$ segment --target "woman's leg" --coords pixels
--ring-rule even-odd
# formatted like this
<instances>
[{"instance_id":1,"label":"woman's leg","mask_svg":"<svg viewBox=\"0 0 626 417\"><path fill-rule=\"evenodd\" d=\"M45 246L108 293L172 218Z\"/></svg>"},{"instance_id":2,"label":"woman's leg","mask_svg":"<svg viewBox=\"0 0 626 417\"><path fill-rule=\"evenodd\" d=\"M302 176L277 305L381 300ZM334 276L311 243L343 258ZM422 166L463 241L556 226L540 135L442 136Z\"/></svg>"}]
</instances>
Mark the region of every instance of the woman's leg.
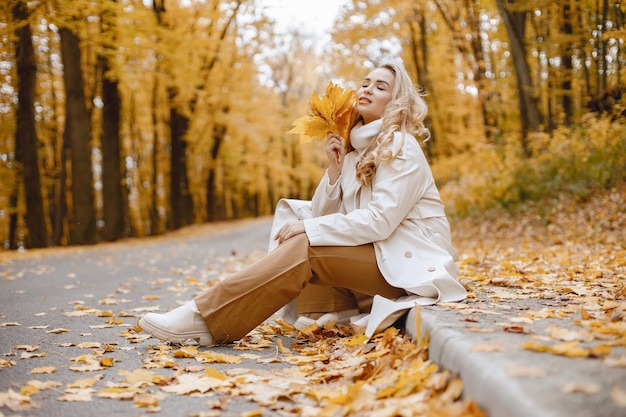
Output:
<instances>
[{"instance_id":1,"label":"woman's leg","mask_svg":"<svg viewBox=\"0 0 626 417\"><path fill-rule=\"evenodd\" d=\"M332 286L320 285L309 283L301 292L295 300L298 314L304 314L319 313L320 315L328 312L359 309L359 306L353 292L345 288L341 288Z\"/></svg>"},{"instance_id":2,"label":"woman's leg","mask_svg":"<svg viewBox=\"0 0 626 417\"><path fill-rule=\"evenodd\" d=\"M298 296L308 283L349 289L370 296L377 294L390 298L395 298L406 294L403 290L390 286L385 280L378 269L373 244L353 247L310 247L306 235L301 234L285 242L272 252L252 265L218 283L196 298L195 302L216 342L221 343L240 339L284 305Z\"/></svg>"}]
</instances>

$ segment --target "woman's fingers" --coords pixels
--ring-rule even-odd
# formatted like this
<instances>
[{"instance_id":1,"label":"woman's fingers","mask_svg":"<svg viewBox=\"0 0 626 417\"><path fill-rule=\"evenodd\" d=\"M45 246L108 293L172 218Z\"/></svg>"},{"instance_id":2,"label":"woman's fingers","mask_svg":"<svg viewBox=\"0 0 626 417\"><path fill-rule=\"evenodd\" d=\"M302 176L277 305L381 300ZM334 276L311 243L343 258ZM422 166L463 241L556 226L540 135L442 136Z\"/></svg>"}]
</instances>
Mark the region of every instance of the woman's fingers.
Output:
<instances>
[{"instance_id":1,"label":"woman's fingers","mask_svg":"<svg viewBox=\"0 0 626 417\"><path fill-rule=\"evenodd\" d=\"M344 150L343 146L343 142L340 136L335 134L329 134L327 140L326 147L326 151L329 161L334 163L340 170L342 162Z\"/></svg>"},{"instance_id":2,"label":"woman's fingers","mask_svg":"<svg viewBox=\"0 0 626 417\"><path fill-rule=\"evenodd\" d=\"M305 232L304 222L300 220L286 223L277 233L274 238L274 240L278 240L279 245L280 244L292 237Z\"/></svg>"}]
</instances>

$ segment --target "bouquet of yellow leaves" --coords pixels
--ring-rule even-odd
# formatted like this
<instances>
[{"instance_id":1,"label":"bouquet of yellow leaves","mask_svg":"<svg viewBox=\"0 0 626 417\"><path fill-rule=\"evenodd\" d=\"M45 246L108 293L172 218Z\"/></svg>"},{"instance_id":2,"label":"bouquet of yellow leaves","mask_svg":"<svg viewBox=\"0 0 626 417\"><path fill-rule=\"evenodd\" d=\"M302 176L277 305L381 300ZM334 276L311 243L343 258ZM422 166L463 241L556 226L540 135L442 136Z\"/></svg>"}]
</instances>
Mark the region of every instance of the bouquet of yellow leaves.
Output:
<instances>
[{"instance_id":1,"label":"bouquet of yellow leaves","mask_svg":"<svg viewBox=\"0 0 626 417\"><path fill-rule=\"evenodd\" d=\"M345 90L334 83L330 82L327 87L325 95L321 97L314 91L310 101L310 107L311 113L296 119L293 123L293 128L287 132L289 134L300 135L300 143L307 142L314 138L321 140L325 140L328 133L333 133L338 134L345 140L348 136L350 125L352 121L354 104L356 99L356 94L354 90Z\"/></svg>"}]
</instances>

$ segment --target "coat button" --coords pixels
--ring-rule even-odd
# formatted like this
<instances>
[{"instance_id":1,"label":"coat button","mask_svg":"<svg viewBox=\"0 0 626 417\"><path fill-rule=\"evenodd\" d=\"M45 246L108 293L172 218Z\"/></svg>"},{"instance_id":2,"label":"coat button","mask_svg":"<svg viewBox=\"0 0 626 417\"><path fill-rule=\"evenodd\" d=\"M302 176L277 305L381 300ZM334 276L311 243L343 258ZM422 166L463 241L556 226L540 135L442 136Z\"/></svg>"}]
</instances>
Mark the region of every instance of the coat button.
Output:
<instances>
[{"instance_id":1,"label":"coat button","mask_svg":"<svg viewBox=\"0 0 626 417\"><path fill-rule=\"evenodd\" d=\"M406 258L410 258L412 257L412 253L410 251L406 251L408 252L404 252L406 253L404 254Z\"/></svg>"},{"instance_id":2,"label":"coat button","mask_svg":"<svg viewBox=\"0 0 626 417\"><path fill-rule=\"evenodd\" d=\"M429 272L433 272L437 269L434 267L429 267L428 270Z\"/></svg>"}]
</instances>

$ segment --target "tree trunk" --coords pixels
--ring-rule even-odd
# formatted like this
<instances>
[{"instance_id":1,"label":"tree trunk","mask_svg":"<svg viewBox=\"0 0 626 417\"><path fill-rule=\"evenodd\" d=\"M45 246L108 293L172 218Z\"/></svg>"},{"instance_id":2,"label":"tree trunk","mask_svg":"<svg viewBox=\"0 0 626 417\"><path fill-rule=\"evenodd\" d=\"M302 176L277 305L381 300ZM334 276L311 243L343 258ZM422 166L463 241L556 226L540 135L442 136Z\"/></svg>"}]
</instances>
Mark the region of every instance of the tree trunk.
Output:
<instances>
[{"instance_id":1,"label":"tree trunk","mask_svg":"<svg viewBox=\"0 0 626 417\"><path fill-rule=\"evenodd\" d=\"M103 103L101 147L102 155L102 181L103 215L104 225L102 229L102 236L105 241L113 241L124 237L126 228L125 222L127 210L124 202L123 189L123 175L120 139L120 123L121 101L118 88L118 81L110 79L107 75L109 65L106 57L100 57L103 77L102 82L102 97Z\"/></svg>"},{"instance_id":2,"label":"tree trunk","mask_svg":"<svg viewBox=\"0 0 626 417\"><path fill-rule=\"evenodd\" d=\"M169 215L167 223L169 229L176 229L191 224L193 221L194 208L193 199L190 193L187 170L187 161L185 136L190 124L189 118L180 112L176 107L174 103L176 95L175 88L168 88L168 97L170 105L170 149L171 147L170 162L171 166L170 173L170 206ZM164 21L163 16L166 10L165 5L165 0L157 0L153 2L153 8L159 25L167 27L167 25Z\"/></svg>"},{"instance_id":3,"label":"tree trunk","mask_svg":"<svg viewBox=\"0 0 626 417\"><path fill-rule=\"evenodd\" d=\"M536 101L532 95L532 86L530 73L524 43L524 37L527 14L525 11L511 11L507 9L507 5L515 3L515 0L497 0L497 6L507 33L511 50L512 60L516 75L521 128L522 148L528 156L531 153L526 140L526 136L529 131L539 132L540 128L540 116Z\"/></svg>"},{"instance_id":4,"label":"tree trunk","mask_svg":"<svg viewBox=\"0 0 626 417\"><path fill-rule=\"evenodd\" d=\"M410 54L412 63L415 68L418 83L428 94L430 101L429 105L430 109L424 122L426 126L433 126L431 115L436 113L437 104L435 91L428 75L428 58L427 31L427 24L424 11L419 8L413 3L411 20L409 23L409 28L411 35L411 43ZM433 148L437 142L436 133L431 127L430 132L429 145L425 149L429 159L433 157Z\"/></svg>"},{"instance_id":5,"label":"tree trunk","mask_svg":"<svg viewBox=\"0 0 626 417\"><path fill-rule=\"evenodd\" d=\"M70 146L64 134L60 158L60 166L57 190L55 196L55 201L54 232L53 240L55 245L62 245L64 236L64 227L67 231L67 223L68 202L66 194L67 186L67 166L70 155Z\"/></svg>"},{"instance_id":6,"label":"tree trunk","mask_svg":"<svg viewBox=\"0 0 626 417\"><path fill-rule=\"evenodd\" d=\"M151 110L153 129L152 159L151 192L150 228L150 234L155 235L160 233L159 209L158 204L158 167L159 137L160 135L158 109L158 101L159 79L158 71L156 71L152 91Z\"/></svg>"},{"instance_id":7,"label":"tree trunk","mask_svg":"<svg viewBox=\"0 0 626 417\"><path fill-rule=\"evenodd\" d=\"M207 196L207 221L216 221L225 218L223 203L221 205L216 192L216 174L215 176L216 163L222 141L226 133L226 127L222 125L215 125L213 132L213 145L211 151L211 162L207 180L206 192Z\"/></svg>"},{"instance_id":8,"label":"tree trunk","mask_svg":"<svg viewBox=\"0 0 626 417\"><path fill-rule=\"evenodd\" d=\"M71 181L72 203L72 218L70 224L70 244L92 244L97 242L96 217L94 203L94 184L91 157L91 124L90 115L87 109L84 88L84 84L81 66L81 54L78 36L66 28L60 28L61 49L66 96L66 117L64 135L68 142L71 150Z\"/></svg>"},{"instance_id":9,"label":"tree trunk","mask_svg":"<svg viewBox=\"0 0 626 417\"><path fill-rule=\"evenodd\" d=\"M572 91L572 75L573 65L572 60L573 46L571 41L573 33L572 12L569 1L565 1L562 8L562 19L561 32L566 40L561 55L562 75L561 90L563 91L561 101L564 118L563 123L567 125L571 124L573 116Z\"/></svg>"},{"instance_id":10,"label":"tree trunk","mask_svg":"<svg viewBox=\"0 0 626 417\"><path fill-rule=\"evenodd\" d=\"M170 210L169 225L170 229L175 229L192 224L193 220L193 202L192 197L189 191L189 184L187 170L186 141L185 143L184 135L188 129L189 123L188 118L178 112L175 108L170 108L170 115L171 165L170 194Z\"/></svg>"},{"instance_id":11,"label":"tree trunk","mask_svg":"<svg viewBox=\"0 0 626 417\"><path fill-rule=\"evenodd\" d=\"M25 246L35 248L46 247L50 244L45 218L40 174L38 152L39 144L37 138L34 108L37 65L35 57L30 26L26 23L16 29L17 44L16 49L16 63L18 78L18 104L16 113L15 154L19 169L23 180L26 204L25 222L28 232ZM29 15L26 3L18 2L13 9L13 16L17 22L27 22Z\"/></svg>"}]
</instances>

